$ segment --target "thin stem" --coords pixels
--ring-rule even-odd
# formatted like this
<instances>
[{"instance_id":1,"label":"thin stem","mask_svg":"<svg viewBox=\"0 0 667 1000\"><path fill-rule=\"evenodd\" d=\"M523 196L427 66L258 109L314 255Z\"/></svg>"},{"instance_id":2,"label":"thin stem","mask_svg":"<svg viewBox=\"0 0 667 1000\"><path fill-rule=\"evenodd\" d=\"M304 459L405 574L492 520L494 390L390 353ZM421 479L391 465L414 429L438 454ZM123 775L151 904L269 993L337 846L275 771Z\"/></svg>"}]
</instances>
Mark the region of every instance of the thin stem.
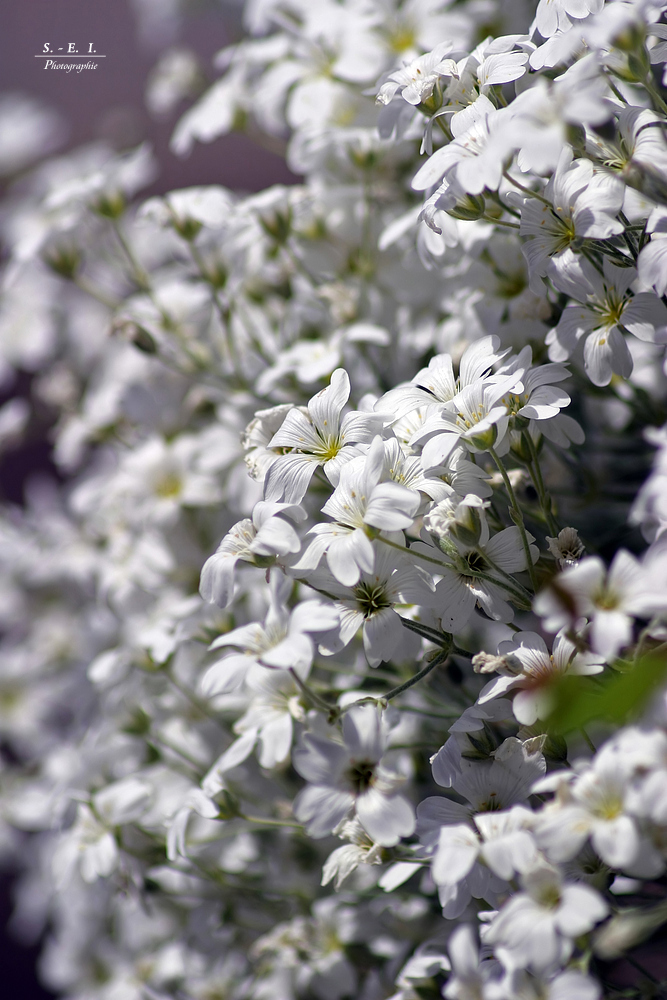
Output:
<instances>
[{"instance_id":1,"label":"thin stem","mask_svg":"<svg viewBox=\"0 0 667 1000\"><path fill-rule=\"evenodd\" d=\"M581 246L581 251L583 255L602 276L604 277L604 271L602 267L592 254L588 250L585 246Z\"/></svg>"},{"instance_id":2,"label":"thin stem","mask_svg":"<svg viewBox=\"0 0 667 1000\"><path fill-rule=\"evenodd\" d=\"M102 291L91 284L83 277L78 276L73 279L76 286L86 294L90 296L110 310L115 311L121 303L109 297Z\"/></svg>"},{"instance_id":3,"label":"thin stem","mask_svg":"<svg viewBox=\"0 0 667 1000\"><path fill-rule=\"evenodd\" d=\"M409 630L414 632L424 638L444 648L449 648L450 635L447 633L440 633L429 627L403 617L399 615L402 625Z\"/></svg>"},{"instance_id":4,"label":"thin stem","mask_svg":"<svg viewBox=\"0 0 667 1000\"><path fill-rule=\"evenodd\" d=\"M248 822L264 826L273 827L283 827L303 829L303 826L297 822L280 820L268 818L252 816L240 813L239 813L237 817Z\"/></svg>"},{"instance_id":5,"label":"thin stem","mask_svg":"<svg viewBox=\"0 0 667 1000\"><path fill-rule=\"evenodd\" d=\"M620 101L625 105L629 104L627 100L620 91L614 82L609 74L607 74L607 78L610 88L619 101Z\"/></svg>"},{"instance_id":6,"label":"thin stem","mask_svg":"<svg viewBox=\"0 0 667 1000\"><path fill-rule=\"evenodd\" d=\"M475 550L488 564L495 571L501 574L506 580L495 580L488 576L482 577L492 583L502 586L506 590L512 590L516 596L528 601L530 607L532 603L532 595L516 580L493 561L489 557L486 551L480 548Z\"/></svg>"},{"instance_id":7,"label":"thin stem","mask_svg":"<svg viewBox=\"0 0 667 1000\"><path fill-rule=\"evenodd\" d=\"M220 728L223 733L227 733L225 728L215 714L208 709L196 696L177 680L170 669L166 669L165 675L170 683L204 716L213 722Z\"/></svg>"},{"instance_id":8,"label":"thin stem","mask_svg":"<svg viewBox=\"0 0 667 1000\"><path fill-rule=\"evenodd\" d=\"M484 214L483 218L484 220L493 224L517 230L521 228L519 224L492 218Z\"/></svg>"},{"instance_id":9,"label":"thin stem","mask_svg":"<svg viewBox=\"0 0 667 1000\"><path fill-rule=\"evenodd\" d=\"M657 105L657 110L667 115L667 105L657 89L647 74L644 84L645 88L651 97L655 105Z\"/></svg>"},{"instance_id":10,"label":"thin stem","mask_svg":"<svg viewBox=\"0 0 667 1000\"><path fill-rule=\"evenodd\" d=\"M380 535L378 535L376 540L380 541L385 544L400 551L404 554L409 553L413 556L447 569L452 569L451 565L434 558L426 555L412 548L407 548L396 543Z\"/></svg>"},{"instance_id":11,"label":"thin stem","mask_svg":"<svg viewBox=\"0 0 667 1000\"><path fill-rule=\"evenodd\" d=\"M452 572L456 572L456 568L451 564L440 561L417 551L412 548L408 549L378 535L377 540L381 541L390 546L404 553L408 552L412 555L423 560L434 564ZM466 570L466 575L472 578L482 579L499 586L506 590L510 589L507 584L501 580L492 579L488 574L471 570ZM532 596L507 574L489 560L485 553L484 556L486 561L510 580L513 585L512 590L517 598L520 590L532 601Z\"/></svg>"},{"instance_id":12,"label":"thin stem","mask_svg":"<svg viewBox=\"0 0 667 1000\"><path fill-rule=\"evenodd\" d=\"M527 441L532 461L529 467L530 474L536 489L541 507L546 519L550 531L556 536L559 531L559 526L553 515L551 497L547 494L541 470L538 452L534 441L529 431L526 431L522 437Z\"/></svg>"},{"instance_id":13,"label":"thin stem","mask_svg":"<svg viewBox=\"0 0 667 1000\"><path fill-rule=\"evenodd\" d=\"M527 569L529 573L533 590L537 591L538 585L533 564L528 540L522 514L517 502L515 494L508 475L502 462L493 448L489 448L489 452L495 463L500 473L510 500L510 515L519 530L525 557Z\"/></svg>"},{"instance_id":14,"label":"thin stem","mask_svg":"<svg viewBox=\"0 0 667 1000\"><path fill-rule=\"evenodd\" d=\"M130 265L133 277L137 285L146 292L150 292L150 282L147 274L135 256L133 251L118 221L114 219L112 222L112 227Z\"/></svg>"},{"instance_id":15,"label":"thin stem","mask_svg":"<svg viewBox=\"0 0 667 1000\"><path fill-rule=\"evenodd\" d=\"M458 719L460 718L460 713L447 714L426 710L415 706L403 705L400 711L423 715L430 718L436 718L445 720Z\"/></svg>"},{"instance_id":16,"label":"thin stem","mask_svg":"<svg viewBox=\"0 0 667 1000\"><path fill-rule=\"evenodd\" d=\"M651 982L656 985L660 985L660 981L654 976L640 963L629 955L625 953L622 957Z\"/></svg>"},{"instance_id":17,"label":"thin stem","mask_svg":"<svg viewBox=\"0 0 667 1000\"><path fill-rule=\"evenodd\" d=\"M417 684L433 670L438 666L445 662L449 657L449 649L444 649L435 658L410 679L399 685L391 690L383 696L383 700L388 701Z\"/></svg>"},{"instance_id":18,"label":"thin stem","mask_svg":"<svg viewBox=\"0 0 667 1000\"><path fill-rule=\"evenodd\" d=\"M553 208L552 202L540 194L526 187L512 177L508 171L504 171L503 176L514 186L530 197L538 199L551 209Z\"/></svg>"},{"instance_id":19,"label":"thin stem","mask_svg":"<svg viewBox=\"0 0 667 1000\"><path fill-rule=\"evenodd\" d=\"M221 323L225 347L234 373L239 376L238 360L229 324L229 311L220 300L219 290L214 284L207 270L205 263L193 241L188 241L189 251L202 279L210 287L213 301Z\"/></svg>"},{"instance_id":20,"label":"thin stem","mask_svg":"<svg viewBox=\"0 0 667 1000\"><path fill-rule=\"evenodd\" d=\"M294 668L289 668L289 672L297 684L304 694L313 705L329 714L337 707L329 704L319 697L298 675Z\"/></svg>"},{"instance_id":21,"label":"thin stem","mask_svg":"<svg viewBox=\"0 0 667 1000\"><path fill-rule=\"evenodd\" d=\"M597 753L596 747L583 727L581 727L580 731L587 745L591 751L595 754Z\"/></svg>"}]
</instances>

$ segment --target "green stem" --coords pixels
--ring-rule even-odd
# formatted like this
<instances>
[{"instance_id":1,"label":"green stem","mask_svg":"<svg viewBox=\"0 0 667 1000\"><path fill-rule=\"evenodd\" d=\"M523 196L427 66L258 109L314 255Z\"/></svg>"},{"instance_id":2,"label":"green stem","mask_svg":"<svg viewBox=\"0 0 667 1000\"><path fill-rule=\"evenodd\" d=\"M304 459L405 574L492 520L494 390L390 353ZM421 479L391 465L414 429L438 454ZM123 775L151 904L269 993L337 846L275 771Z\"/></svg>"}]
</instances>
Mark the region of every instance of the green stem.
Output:
<instances>
[{"instance_id":1,"label":"green stem","mask_svg":"<svg viewBox=\"0 0 667 1000\"><path fill-rule=\"evenodd\" d=\"M493 224L517 230L521 228L519 224L492 218L486 215L485 214L482 218L486 221Z\"/></svg>"},{"instance_id":2,"label":"green stem","mask_svg":"<svg viewBox=\"0 0 667 1000\"><path fill-rule=\"evenodd\" d=\"M510 515L519 530L525 557L527 567L530 577L533 590L537 591L538 585L533 564L528 540L522 514L517 502L515 494L508 475L502 462L498 456L494 448L489 448L489 452L495 463L500 473L510 500Z\"/></svg>"},{"instance_id":3,"label":"green stem","mask_svg":"<svg viewBox=\"0 0 667 1000\"><path fill-rule=\"evenodd\" d=\"M526 187L512 177L507 170L503 172L503 176L514 186L530 197L534 198L541 201L551 209L553 209L553 205L551 201L540 194Z\"/></svg>"},{"instance_id":4,"label":"green stem","mask_svg":"<svg viewBox=\"0 0 667 1000\"><path fill-rule=\"evenodd\" d=\"M627 954L623 954L623 958L636 969L652 983L659 986L661 985L659 980L655 977L640 963L638 961Z\"/></svg>"},{"instance_id":5,"label":"green stem","mask_svg":"<svg viewBox=\"0 0 667 1000\"><path fill-rule=\"evenodd\" d=\"M665 114L667 114L667 105L650 78L647 76L644 82L644 86L656 106L656 110Z\"/></svg>"},{"instance_id":6,"label":"green stem","mask_svg":"<svg viewBox=\"0 0 667 1000\"><path fill-rule=\"evenodd\" d=\"M150 282L147 274L135 256L133 251L118 221L114 219L112 222L112 227L130 265L133 278L138 287L144 291L150 293Z\"/></svg>"},{"instance_id":7,"label":"green stem","mask_svg":"<svg viewBox=\"0 0 667 1000\"><path fill-rule=\"evenodd\" d=\"M446 569L452 569L451 565L417 551L412 548L407 548L396 543L380 535L378 535L376 540L396 549L404 554L408 554Z\"/></svg>"},{"instance_id":8,"label":"green stem","mask_svg":"<svg viewBox=\"0 0 667 1000\"><path fill-rule=\"evenodd\" d=\"M251 823L269 827L282 827L303 829L302 825L296 822L279 820L268 818L252 816L239 813L237 817Z\"/></svg>"},{"instance_id":9,"label":"green stem","mask_svg":"<svg viewBox=\"0 0 667 1000\"><path fill-rule=\"evenodd\" d=\"M442 648L449 648L451 637L448 633L439 632L426 626L403 617L399 615L399 617L403 626L431 642L438 645Z\"/></svg>"},{"instance_id":10,"label":"green stem","mask_svg":"<svg viewBox=\"0 0 667 1000\"><path fill-rule=\"evenodd\" d=\"M588 735L585 729L581 727L580 731L587 745L591 751L595 754L597 753L596 747Z\"/></svg>"},{"instance_id":11,"label":"green stem","mask_svg":"<svg viewBox=\"0 0 667 1000\"><path fill-rule=\"evenodd\" d=\"M383 700L388 701L417 684L438 666L445 662L449 657L449 649L444 649L436 657L416 674L408 680L389 691L387 694L383 695Z\"/></svg>"},{"instance_id":12,"label":"green stem","mask_svg":"<svg viewBox=\"0 0 667 1000\"><path fill-rule=\"evenodd\" d=\"M119 306L119 302L110 298L103 292L88 282L85 278L77 276L73 279L76 286L86 294L90 296L110 310L115 311Z\"/></svg>"},{"instance_id":13,"label":"green stem","mask_svg":"<svg viewBox=\"0 0 667 1000\"><path fill-rule=\"evenodd\" d=\"M546 491L540 465L539 457L535 443L529 430L523 433L523 438L527 441L532 461L529 466L529 470L538 495L539 502L547 522L550 531L556 536L560 530L553 514L551 497Z\"/></svg>"},{"instance_id":14,"label":"green stem","mask_svg":"<svg viewBox=\"0 0 667 1000\"><path fill-rule=\"evenodd\" d=\"M314 692L298 675L294 668L289 668L289 672L303 693L313 705L328 714L335 710L336 706L327 703Z\"/></svg>"}]
</instances>

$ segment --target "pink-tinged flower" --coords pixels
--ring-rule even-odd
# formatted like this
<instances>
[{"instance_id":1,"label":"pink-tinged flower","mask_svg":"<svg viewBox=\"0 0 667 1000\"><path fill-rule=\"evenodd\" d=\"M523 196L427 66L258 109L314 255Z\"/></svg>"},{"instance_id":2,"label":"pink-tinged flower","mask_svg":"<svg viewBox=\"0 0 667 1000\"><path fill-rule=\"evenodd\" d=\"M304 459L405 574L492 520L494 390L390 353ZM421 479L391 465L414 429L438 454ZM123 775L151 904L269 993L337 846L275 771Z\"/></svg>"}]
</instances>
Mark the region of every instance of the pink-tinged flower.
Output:
<instances>
[{"instance_id":1,"label":"pink-tinged flower","mask_svg":"<svg viewBox=\"0 0 667 1000\"><path fill-rule=\"evenodd\" d=\"M589 675L601 672L603 668L601 658L589 653L577 653L575 645L565 636L565 631L561 630L554 640L551 654L541 636L532 632L518 632L512 639L501 642L498 647L498 655L494 657L482 652L472 659L475 670L486 673L496 669L501 676L490 681L482 690L478 698L478 703L483 704L492 699L514 692L513 709L515 717L522 725L531 726L539 719L547 718L552 708L554 683L565 674L576 675Z\"/></svg>"},{"instance_id":2,"label":"pink-tinged flower","mask_svg":"<svg viewBox=\"0 0 667 1000\"><path fill-rule=\"evenodd\" d=\"M364 829L378 845L392 846L415 830L414 808L399 791L403 778L381 765L381 759L387 747L389 731L386 721L377 707L367 704L352 707L344 716L342 726L343 744L309 733L304 734L293 754L293 766L309 783L297 796L294 803L294 815L306 825L307 832L317 839L332 832L353 810Z\"/></svg>"}]
</instances>

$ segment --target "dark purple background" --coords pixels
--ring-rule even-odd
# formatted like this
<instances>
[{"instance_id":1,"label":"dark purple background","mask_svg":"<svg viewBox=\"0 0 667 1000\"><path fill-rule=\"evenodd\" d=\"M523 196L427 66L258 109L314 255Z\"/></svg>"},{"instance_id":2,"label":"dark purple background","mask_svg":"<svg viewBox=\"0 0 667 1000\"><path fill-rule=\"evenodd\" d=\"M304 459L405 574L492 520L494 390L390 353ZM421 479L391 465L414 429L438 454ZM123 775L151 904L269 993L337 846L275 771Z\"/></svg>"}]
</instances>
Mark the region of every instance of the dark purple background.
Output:
<instances>
[{"instance_id":1,"label":"dark purple background","mask_svg":"<svg viewBox=\"0 0 667 1000\"><path fill-rule=\"evenodd\" d=\"M280 158L239 135L222 137L208 146L197 145L188 159L178 159L168 151L169 138L182 107L168 119L156 121L146 112L143 95L146 78L163 47L156 39L139 42L136 22L127 0L0 0L0 91L18 91L42 99L60 112L70 127L65 150L102 137L119 146L128 146L147 138L153 143L162 171L146 195L195 184L219 183L235 189L259 190L273 183L295 181ZM3 932L11 911L11 879L4 874L0 878L0 995L23 1000L43 1000L51 995L39 987L34 969L38 950L22 948ZM193 4L176 42L196 50L212 80L216 74L211 63L213 55L240 35L239 15L224 11L214 2ZM44 439L44 428L37 428L23 448L6 456L0 466L0 498L20 504L26 478L37 470L49 469L49 444ZM45 60L35 58L47 41L53 48L73 42L84 52L92 41L97 52L106 54L96 70L73 75L43 68ZM2 398L28 391L29 379L21 375L13 386L5 387Z\"/></svg>"}]
</instances>

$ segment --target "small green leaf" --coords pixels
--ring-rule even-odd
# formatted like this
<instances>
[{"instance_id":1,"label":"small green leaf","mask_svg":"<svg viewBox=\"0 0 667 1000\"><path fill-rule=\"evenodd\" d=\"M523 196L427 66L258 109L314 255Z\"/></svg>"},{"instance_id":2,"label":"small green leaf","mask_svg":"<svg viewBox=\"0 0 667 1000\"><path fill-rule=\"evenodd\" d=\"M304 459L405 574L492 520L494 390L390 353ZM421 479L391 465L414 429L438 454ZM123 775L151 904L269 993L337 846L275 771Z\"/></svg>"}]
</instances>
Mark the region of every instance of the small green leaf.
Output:
<instances>
[{"instance_id":1,"label":"small green leaf","mask_svg":"<svg viewBox=\"0 0 667 1000\"><path fill-rule=\"evenodd\" d=\"M667 678L667 656L650 654L640 659L628 672L627 663L623 662L623 672L609 672L600 678L565 676L553 686L554 709L549 718L549 731L562 734L581 729L594 721L602 721L622 725L639 716L657 689Z\"/></svg>"}]
</instances>

